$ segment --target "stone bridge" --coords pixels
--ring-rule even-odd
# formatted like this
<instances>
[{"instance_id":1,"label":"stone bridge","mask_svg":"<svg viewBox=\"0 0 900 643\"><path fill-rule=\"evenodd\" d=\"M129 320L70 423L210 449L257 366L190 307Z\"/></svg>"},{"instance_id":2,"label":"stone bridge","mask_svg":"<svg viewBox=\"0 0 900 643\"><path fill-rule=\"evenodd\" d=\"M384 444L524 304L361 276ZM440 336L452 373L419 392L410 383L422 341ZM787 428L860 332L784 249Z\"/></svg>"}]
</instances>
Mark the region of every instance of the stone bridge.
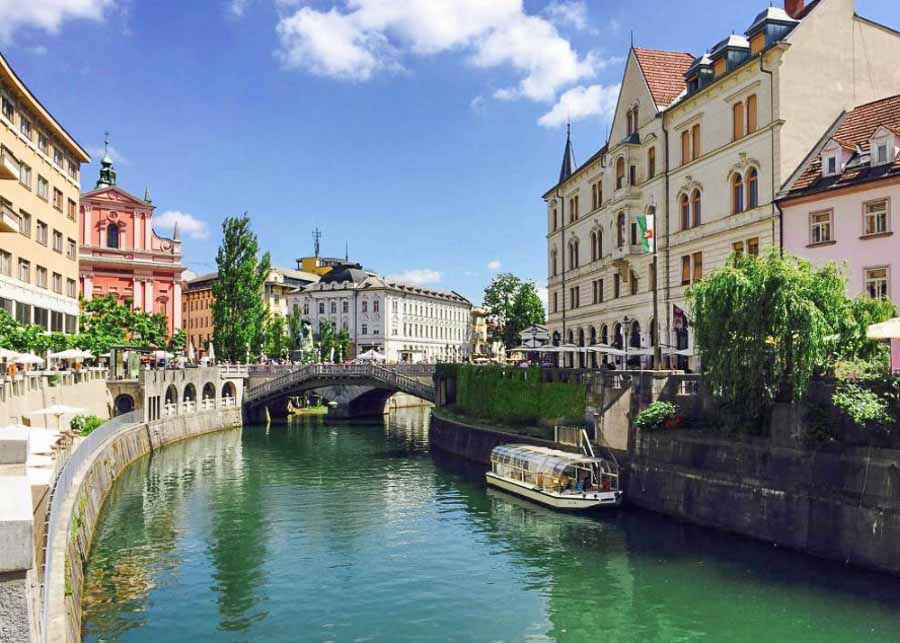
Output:
<instances>
[{"instance_id":1,"label":"stone bridge","mask_svg":"<svg viewBox=\"0 0 900 643\"><path fill-rule=\"evenodd\" d=\"M286 408L288 398L315 389L328 391L326 398L339 403L339 414L349 417L383 414L387 400L399 392L432 403L436 400L433 382L434 367L430 365L340 365L312 364L296 368L280 368L251 371L250 384L244 391L244 408L248 418L260 420L267 407L274 413L279 413Z\"/></svg>"}]
</instances>

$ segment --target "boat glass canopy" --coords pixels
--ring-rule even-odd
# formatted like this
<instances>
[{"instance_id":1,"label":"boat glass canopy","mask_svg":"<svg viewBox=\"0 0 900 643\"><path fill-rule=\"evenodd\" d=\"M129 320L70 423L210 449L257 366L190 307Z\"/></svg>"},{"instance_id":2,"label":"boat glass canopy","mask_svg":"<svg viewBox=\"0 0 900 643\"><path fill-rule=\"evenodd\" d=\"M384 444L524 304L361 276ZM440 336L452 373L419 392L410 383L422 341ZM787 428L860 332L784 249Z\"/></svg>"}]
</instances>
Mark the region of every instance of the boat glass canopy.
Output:
<instances>
[{"instance_id":1,"label":"boat glass canopy","mask_svg":"<svg viewBox=\"0 0 900 643\"><path fill-rule=\"evenodd\" d=\"M594 458L572 453L550 449L545 447L526 445L500 445L493 449L491 458L494 463L505 465L534 474L541 474L559 476L568 469L572 467L589 469L595 466L602 472L614 473L610 469L610 463L601 458Z\"/></svg>"}]
</instances>

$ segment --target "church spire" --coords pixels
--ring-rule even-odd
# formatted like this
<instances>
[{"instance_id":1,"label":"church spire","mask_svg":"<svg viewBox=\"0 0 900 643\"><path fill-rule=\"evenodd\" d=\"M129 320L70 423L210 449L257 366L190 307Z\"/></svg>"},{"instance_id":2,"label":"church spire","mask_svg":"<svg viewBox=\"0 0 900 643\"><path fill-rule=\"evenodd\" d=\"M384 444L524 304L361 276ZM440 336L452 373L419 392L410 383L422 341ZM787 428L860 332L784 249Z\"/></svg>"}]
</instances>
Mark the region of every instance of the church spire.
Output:
<instances>
[{"instance_id":1,"label":"church spire","mask_svg":"<svg viewBox=\"0 0 900 643\"><path fill-rule=\"evenodd\" d=\"M116 172L113 168L113 162L109 154L109 131L105 132L104 147L104 155L100 162L101 166L99 177L94 189L99 189L107 187L111 187L116 185Z\"/></svg>"},{"instance_id":2,"label":"church spire","mask_svg":"<svg viewBox=\"0 0 900 643\"><path fill-rule=\"evenodd\" d=\"M559 183L561 183L570 177L574 172L577 166L575 161L571 137L571 125L569 121L567 124L567 137L559 179Z\"/></svg>"}]
</instances>

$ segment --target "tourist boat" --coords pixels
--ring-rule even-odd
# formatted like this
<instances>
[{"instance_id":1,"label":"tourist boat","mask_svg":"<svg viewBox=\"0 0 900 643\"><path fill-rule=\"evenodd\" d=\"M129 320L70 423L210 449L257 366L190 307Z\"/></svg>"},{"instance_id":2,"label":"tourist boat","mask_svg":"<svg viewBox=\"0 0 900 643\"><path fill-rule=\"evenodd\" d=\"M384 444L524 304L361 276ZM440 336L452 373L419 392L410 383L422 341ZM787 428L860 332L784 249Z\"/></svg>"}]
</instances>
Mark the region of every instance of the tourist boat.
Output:
<instances>
[{"instance_id":1,"label":"tourist boat","mask_svg":"<svg viewBox=\"0 0 900 643\"><path fill-rule=\"evenodd\" d=\"M622 503L623 493L619 487L619 469L614 460L551 449L546 447L517 444L495 446L491 454L491 470L486 473L487 483L505 491L556 509L575 511L582 511L607 506L618 506Z\"/></svg>"}]
</instances>

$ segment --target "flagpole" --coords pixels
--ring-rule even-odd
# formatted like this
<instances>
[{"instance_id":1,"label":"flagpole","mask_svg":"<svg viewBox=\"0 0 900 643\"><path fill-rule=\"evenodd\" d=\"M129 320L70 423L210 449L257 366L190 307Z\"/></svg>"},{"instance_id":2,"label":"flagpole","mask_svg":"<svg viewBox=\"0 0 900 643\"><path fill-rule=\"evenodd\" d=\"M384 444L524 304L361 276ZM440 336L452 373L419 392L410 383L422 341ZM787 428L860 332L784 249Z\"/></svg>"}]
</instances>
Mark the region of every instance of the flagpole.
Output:
<instances>
[{"instance_id":1,"label":"flagpole","mask_svg":"<svg viewBox=\"0 0 900 643\"><path fill-rule=\"evenodd\" d=\"M659 331L660 327L658 301L658 256L657 252L658 246L658 237L656 229L656 215L654 206L652 238L653 248L653 257L652 261L653 271L652 296L653 296L653 316L654 322L652 332L652 336L654 348L654 362L655 370L661 370L661 359L662 357Z\"/></svg>"}]
</instances>

